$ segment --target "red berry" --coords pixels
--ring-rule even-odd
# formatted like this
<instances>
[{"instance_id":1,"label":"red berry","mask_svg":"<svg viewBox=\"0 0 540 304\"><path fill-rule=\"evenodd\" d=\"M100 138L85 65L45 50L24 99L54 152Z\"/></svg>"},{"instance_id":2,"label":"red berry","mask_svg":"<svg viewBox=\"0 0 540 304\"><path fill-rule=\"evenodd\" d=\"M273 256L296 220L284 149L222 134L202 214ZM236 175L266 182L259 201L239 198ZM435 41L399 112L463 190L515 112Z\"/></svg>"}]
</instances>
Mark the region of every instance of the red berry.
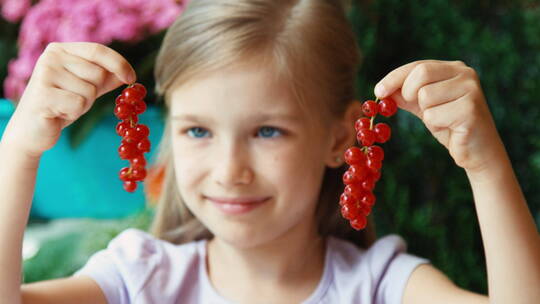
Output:
<instances>
[{"instance_id":1,"label":"red berry","mask_svg":"<svg viewBox=\"0 0 540 304\"><path fill-rule=\"evenodd\" d=\"M351 184L358 183L358 182L353 174L350 170L347 170L343 175L342 179L343 183L347 185Z\"/></svg>"},{"instance_id":2,"label":"red berry","mask_svg":"<svg viewBox=\"0 0 540 304\"><path fill-rule=\"evenodd\" d=\"M362 105L362 110L365 116L372 117L376 115L377 115L378 109L378 105L375 101L371 100L366 100Z\"/></svg>"},{"instance_id":3,"label":"red berry","mask_svg":"<svg viewBox=\"0 0 540 304\"><path fill-rule=\"evenodd\" d=\"M360 230L365 228L367 224L367 218L364 216L361 215L351 220L350 221L351 227L355 229L356 230Z\"/></svg>"},{"instance_id":4,"label":"red berry","mask_svg":"<svg viewBox=\"0 0 540 304\"><path fill-rule=\"evenodd\" d=\"M370 177L376 182L380 179L381 175L381 171L380 169L376 171L371 171L370 173Z\"/></svg>"},{"instance_id":5,"label":"red berry","mask_svg":"<svg viewBox=\"0 0 540 304\"><path fill-rule=\"evenodd\" d=\"M391 130L389 126L385 123L377 123L374 127L374 131L376 135L376 141L379 143L383 143L389 140L389 139L391 135Z\"/></svg>"},{"instance_id":6,"label":"red berry","mask_svg":"<svg viewBox=\"0 0 540 304\"><path fill-rule=\"evenodd\" d=\"M364 153L360 148L354 146L347 149L344 154L344 158L346 163L350 165L356 164L360 164L365 162L366 157Z\"/></svg>"},{"instance_id":7,"label":"red berry","mask_svg":"<svg viewBox=\"0 0 540 304\"><path fill-rule=\"evenodd\" d=\"M345 193L343 193L340 195L339 204L340 206L344 205L345 198L344 197Z\"/></svg>"},{"instance_id":8,"label":"red berry","mask_svg":"<svg viewBox=\"0 0 540 304\"><path fill-rule=\"evenodd\" d=\"M140 100L144 98L146 94L146 90L143 86L139 84L137 84L128 87L122 91L122 95L128 102L132 102L136 100Z\"/></svg>"},{"instance_id":9,"label":"red berry","mask_svg":"<svg viewBox=\"0 0 540 304\"><path fill-rule=\"evenodd\" d=\"M398 108L396 103L393 99L388 97L380 101L378 105L378 110L380 114L386 117L389 117L393 115L397 112L397 108Z\"/></svg>"},{"instance_id":10,"label":"red berry","mask_svg":"<svg viewBox=\"0 0 540 304\"><path fill-rule=\"evenodd\" d=\"M340 205L351 205L356 203L357 198L353 196L346 193L342 193L340 197Z\"/></svg>"},{"instance_id":11,"label":"red berry","mask_svg":"<svg viewBox=\"0 0 540 304\"><path fill-rule=\"evenodd\" d=\"M344 190L344 193L342 193L342 197L345 194L358 198L362 195L362 191L361 187L357 184L347 184Z\"/></svg>"},{"instance_id":12,"label":"red berry","mask_svg":"<svg viewBox=\"0 0 540 304\"><path fill-rule=\"evenodd\" d=\"M146 165L146 160L142 153L138 155L134 157L129 160L130 162L131 167L136 168L136 167L140 167L144 168Z\"/></svg>"},{"instance_id":13,"label":"red berry","mask_svg":"<svg viewBox=\"0 0 540 304\"><path fill-rule=\"evenodd\" d=\"M119 95L115 100L115 104L117 105L125 102L125 100L123 96L121 95Z\"/></svg>"},{"instance_id":14,"label":"red berry","mask_svg":"<svg viewBox=\"0 0 540 304\"><path fill-rule=\"evenodd\" d=\"M137 150L137 146L133 143L125 142L127 141L122 140L122 143L118 149L119 155L121 159L125 159L127 160L132 158L138 155L139 151Z\"/></svg>"},{"instance_id":15,"label":"red berry","mask_svg":"<svg viewBox=\"0 0 540 304\"><path fill-rule=\"evenodd\" d=\"M375 185L375 181L371 178L368 178L361 182L361 187L366 191L372 191L374 189ZM361 195L360 195L356 197L361 197Z\"/></svg>"},{"instance_id":16,"label":"red berry","mask_svg":"<svg viewBox=\"0 0 540 304\"><path fill-rule=\"evenodd\" d=\"M118 122L116 126L116 131L118 135L124 137L125 135L126 130L129 128L131 128L129 124L129 122L123 121L119 122Z\"/></svg>"},{"instance_id":17,"label":"red berry","mask_svg":"<svg viewBox=\"0 0 540 304\"><path fill-rule=\"evenodd\" d=\"M372 160L382 161L384 158L384 151L381 147L376 145L372 145L367 148L367 158L374 159Z\"/></svg>"},{"instance_id":18,"label":"red berry","mask_svg":"<svg viewBox=\"0 0 540 304\"><path fill-rule=\"evenodd\" d=\"M146 111L147 105L146 107L146 103L142 100L136 100L133 102L134 110L135 114L141 114Z\"/></svg>"},{"instance_id":19,"label":"red berry","mask_svg":"<svg viewBox=\"0 0 540 304\"><path fill-rule=\"evenodd\" d=\"M132 88L140 92L141 98L139 99L144 99L142 98L146 97L147 91L145 87L142 84L138 83L134 83L132 86Z\"/></svg>"},{"instance_id":20,"label":"red berry","mask_svg":"<svg viewBox=\"0 0 540 304\"><path fill-rule=\"evenodd\" d=\"M132 115L134 109L133 108L131 105L124 103L123 103L115 106L114 111L115 116L122 120L127 118L131 115Z\"/></svg>"},{"instance_id":21,"label":"red berry","mask_svg":"<svg viewBox=\"0 0 540 304\"><path fill-rule=\"evenodd\" d=\"M134 181L124 181L123 185L124 189L128 192L133 192L135 191L137 187L137 183Z\"/></svg>"},{"instance_id":22,"label":"red berry","mask_svg":"<svg viewBox=\"0 0 540 304\"><path fill-rule=\"evenodd\" d=\"M146 137L144 137L138 132L137 131L135 127L133 128L129 128L125 130L124 135L124 140L127 142L131 142L136 143Z\"/></svg>"},{"instance_id":23,"label":"red berry","mask_svg":"<svg viewBox=\"0 0 540 304\"><path fill-rule=\"evenodd\" d=\"M362 129L369 129L371 125L371 121L370 118L364 117L362 117L358 119L357 120L355 123L355 129L357 132L361 130Z\"/></svg>"},{"instance_id":24,"label":"red berry","mask_svg":"<svg viewBox=\"0 0 540 304\"><path fill-rule=\"evenodd\" d=\"M133 180L130 169L131 168L125 167L121 169L119 173L119 178L123 181L131 181Z\"/></svg>"},{"instance_id":25,"label":"red berry","mask_svg":"<svg viewBox=\"0 0 540 304\"><path fill-rule=\"evenodd\" d=\"M355 183L359 184L362 180L366 179L369 173L369 169L364 165L351 165L347 171L351 172L354 179Z\"/></svg>"},{"instance_id":26,"label":"red berry","mask_svg":"<svg viewBox=\"0 0 540 304\"><path fill-rule=\"evenodd\" d=\"M137 143L137 149L142 152L149 152L150 150L151 145L149 140L145 138L146 139L143 139Z\"/></svg>"},{"instance_id":27,"label":"red berry","mask_svg":"<svg viewBox=\"0 0 540 304\"><path fill-rule=\"evenodd\" d=\"M376 139L376 135L374 131L367 129L361 129L357 134L357 140L364 146L370 146L374 143Z\"/></svg>"},{"instance_id":28,"label":"red berry","mask_svg":"<svg viewBox=\"0 0 540 304\"><path fill-rule=\"evenodd\" d=\"M359 207L359 213L360 213L365 216L369 216L372 210L372 206L363 205Z\"/></svg>"},{"instance_id":29,"label":"red berry","mask_svg":"<svg viewBox=\"0 0 540 304\"><path fill-rule=\"evenodd\" d=\"M132 173L133 179L137 181L141 181L144 180L147 175L147 173L145 169L143 168L136 167L132 169Z\"/></svg>"},{"instance_id":30,"label":"red berry","mask_svg":"<svg viewBox=\"0 0 540 304\"><path fill-rule=\"evenodd\" d=\"M354 218L359 214L359 210L358 209L354 204L350 205L345 204L341 206L341 213L343 217L349 220L353 219Z\"/></svg>"},{"instance_id":31,"label":"red berry","mask_svg":"<svg viewBox=\"0 0 540 304\"><path fill-rule=\"evenodd\" d=\"M379 170L382 166L382 162L380 161L368 158L366 162L366 167L370 169L371 171L375 172Z\"/></svg>"},{"instance_id":32,"label":"red berry","mask_svg":"<svg viewBox=\"0 0 540 304\"><path fill-rule=\"evenodd\" d=\"M366 206L370 206L370 207L374 205L376 199L373 193L367 191L363 193L363 194L359 199L359 200L361 204Z\"/></svg>"},{"instance_id":33,"label":"red berry","mask_svg":"<svg viewBox=\"0 0 540 304\"><path fill-rule=\"evenodd\" d=\"M142 138L148 137L150 133L150 131L148 127L146 125L142 124L138 124L135 128Z\"/></svg>"}]
</instances>

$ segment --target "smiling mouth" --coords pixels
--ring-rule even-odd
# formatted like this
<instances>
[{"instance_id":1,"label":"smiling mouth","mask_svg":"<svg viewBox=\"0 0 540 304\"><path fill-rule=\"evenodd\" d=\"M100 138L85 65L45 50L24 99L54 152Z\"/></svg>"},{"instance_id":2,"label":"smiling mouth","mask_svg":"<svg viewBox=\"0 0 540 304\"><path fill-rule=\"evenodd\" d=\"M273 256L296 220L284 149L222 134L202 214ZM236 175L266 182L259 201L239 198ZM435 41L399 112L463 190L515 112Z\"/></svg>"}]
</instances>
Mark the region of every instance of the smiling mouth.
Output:
<instances>
[{"instance_id":1,"label":"smiling mouth","mask_svg":"<svg viewBox=\"0 0 540 304\"><path fill-rule=\"evenodd\" d=\"M213 202L221 204L242 205L246 205L259 203L267 200L270 197L253 197L235 198L231 198L211 197L205 197L209 200Z\"/></svg>"},{"instance_id":2,"label":"smiling mouth","mask_svg":"<svg viewBox=\"0 0 540 304\"><path fill-rule=\"evenodd\" d=\"M217 200L213 198L208 197L207 200L211 202L216 208L225 214L230 215L236 215L248 213L269 201L270 197L255 200L251 199L250 201L246 200L229 200L225 202L222 200Z\"/></svg>"}]
</instances>

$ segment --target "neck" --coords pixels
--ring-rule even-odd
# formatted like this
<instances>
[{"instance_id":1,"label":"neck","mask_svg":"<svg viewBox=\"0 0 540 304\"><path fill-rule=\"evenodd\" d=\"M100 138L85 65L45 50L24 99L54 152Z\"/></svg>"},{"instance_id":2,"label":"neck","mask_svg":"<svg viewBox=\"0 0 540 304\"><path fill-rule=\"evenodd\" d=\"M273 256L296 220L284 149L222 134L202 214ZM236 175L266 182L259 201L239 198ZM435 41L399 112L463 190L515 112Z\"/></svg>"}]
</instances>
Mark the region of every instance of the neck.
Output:
<instances>
[{"instance_id":1,"label":"neck","mask_svg":"<svg viewBox=\"0 0 540 304\"><path fill-rule=\"evenodd\" d=\"M317 286L322 276L323 271L326 245L323 239L315 232L314 225L298 225L280 237L258 245L247 248L239 248L216 237L208 242L208 267L209 277L215 288L219 290L222 295L228 295L232 298L244 293L244 298L247 297L245 290L252 290L260 294L262 285L267 289L269 294L277 290L290 289L292 294L298 294L304 290L307 298Z\"/></svg>"}]
</instances>

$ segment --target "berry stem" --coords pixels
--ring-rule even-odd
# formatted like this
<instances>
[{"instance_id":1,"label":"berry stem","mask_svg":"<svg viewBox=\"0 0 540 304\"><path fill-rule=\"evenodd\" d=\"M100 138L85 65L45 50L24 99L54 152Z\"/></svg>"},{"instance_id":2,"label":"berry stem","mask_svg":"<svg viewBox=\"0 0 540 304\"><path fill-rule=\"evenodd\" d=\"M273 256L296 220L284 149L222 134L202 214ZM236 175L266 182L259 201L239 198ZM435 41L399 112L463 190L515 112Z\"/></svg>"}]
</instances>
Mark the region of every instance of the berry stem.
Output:
<instances>
[{"instance_id":1,"label":"berry stem","mask_svg":"<svg viewBox=\"0 0 540 304\"><path fill-rule=\"evenodd\" d=\"M370 130L373 130L373 124L375 116L372 116L370 120ZM377 97L376 96L375 103L379 103L379 98Z\"/></svg>"}]
</instances>

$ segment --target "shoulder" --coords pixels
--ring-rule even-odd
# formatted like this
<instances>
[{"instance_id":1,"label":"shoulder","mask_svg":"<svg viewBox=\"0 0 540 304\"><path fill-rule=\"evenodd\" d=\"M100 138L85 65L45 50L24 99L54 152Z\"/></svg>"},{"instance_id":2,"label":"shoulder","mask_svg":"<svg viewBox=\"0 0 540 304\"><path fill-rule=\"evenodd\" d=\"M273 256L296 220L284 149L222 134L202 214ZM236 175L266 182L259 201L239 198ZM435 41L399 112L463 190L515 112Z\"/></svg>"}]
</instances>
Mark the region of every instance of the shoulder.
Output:
<instances>
[{"instance_id":1,"label":"shoulder","mask_svg":"<svg viewBox=\"0 0 540 304\"><path fill-rule=\"evenodd\" d=\"M485 295L472 292L461 288L456 285L441 271L432 265L422 265L415 269L407 283L404 293L403 300L403 304L427 304L431 303L435 297L441 303L464 303L489 304L489 298Z\"/></svg>"},{"instance_id":2,"label":"shoulder","mask_svg":"<svg viewBox=\"0 0 540 304\"><path fill-rule=\"evenodd\" d=\"M366 249L361 248L347 240L331 237L331 243L335 256L334 258L351 265L356 264L366 264L362 266L372 269L377 269L377 272L382 274L393 262L398 262L417 261L428 262L428 260L407 253L407 247L406 243L401 236L395 234L391 234L380 238L368 248Z\"/></svg>"},{"instance_id":3,"label":"shoulder","mask_svg":"<svg viewBox=\"0 0 540 304\"><path fill-rule=\"evenodd\" d=\"M97 252L89 259L84 267L77 271L74 275L87 275L93 278L104 291L108 299L146 297L145 292L155 290L161 290L165 294L165 290L174 280L169 279L176 277L182 277L182 272L187 272L193 268L198 256L198 242L192 242L180 245L176 245L157 238L147 232L133 228L129 228L120 233L109 242L107 248ZM110 303L125 303L118 300ZM156 284L159 288L150 286Z\"/></svg>"},{"instance_id":4,"label":"shoulder","mask_svg":"<svg viewBox=\"0 0 540 304\"><path fill-rule=\"evenodd\" d=\"M392 234L380 238L366 250L346 240L331 237L332 248L333 253L332 262L337 273L333 276L338 286L348 286L353 294L358 295L359 299L369 300L375 303L400 303L408 278L415 268L422 264L429 263L430 260L407 253L407 244L400 235Z\"/></svg>"},{"instance_id":5,"label":"shoulder","mask_svg":"<svg viewBox=\"0 0 540 304\"><path fill-rule=\"evenodd\" d=\"M148 232L134 228L129 228L119 234L109 242L106 250L112 255L120 259L122 263L137 264L146 264L154 262L158 263L168 258L173 254L177 257L188 257L197 254L197 242L193 242L177 245L157 238Z\"/></svg>"}]
</instances>

